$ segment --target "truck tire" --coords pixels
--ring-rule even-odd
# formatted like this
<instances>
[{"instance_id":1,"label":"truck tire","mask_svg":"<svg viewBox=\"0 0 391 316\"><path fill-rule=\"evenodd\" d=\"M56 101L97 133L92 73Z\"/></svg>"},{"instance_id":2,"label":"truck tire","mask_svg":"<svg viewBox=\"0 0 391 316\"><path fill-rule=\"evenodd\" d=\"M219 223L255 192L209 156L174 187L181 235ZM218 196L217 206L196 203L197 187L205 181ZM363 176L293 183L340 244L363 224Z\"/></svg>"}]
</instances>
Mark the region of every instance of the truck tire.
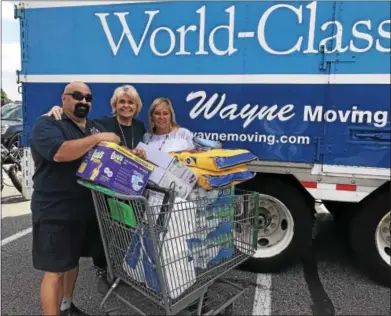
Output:
<instances>
[{"instance_id":1,"label":"truck tire","mask_svg":"<svg viewBox=\"0 0 391 316\"><path fill-rule=\"evenodd\" d=\"M349 238L349 231L350 223L356 214L357 212L357 208L359 207L357 203L340 202L334 201L323 201L323 203L326 207L329 212L333 215L335 227L343 242L347 242Z\"/></svg>"},{"instance_id":2,"label":"truck tire","mask_svg":"<svg viewBox=\"0 0 391 316\"><path fill-rule=\"evenodd\" d=\"M258 236L258 248L254 256L253 256L242 266L252 271L261 273L278 272L291 266L296 260L300 260L301 251L308 251L312 241L313 207L311 207L302 194L294 185L277 178L267 178L259 180L258 184L253 184L251 189L260 193L260 214Z\"/></svg>"},{"instance_id":3,"label":"truck tire","mask_svg":"<svg viewBox=\"0 0 391 316\"><path fill-rule=\"evenodd\" d=\"M376 194L364 201L358 213L353 219L350 225L350 229L349 240L353 253L357 259L358 266L374 281L389 288L391 284L390 249L390 202L389 191Z\"/></svg>"}]
</instances>

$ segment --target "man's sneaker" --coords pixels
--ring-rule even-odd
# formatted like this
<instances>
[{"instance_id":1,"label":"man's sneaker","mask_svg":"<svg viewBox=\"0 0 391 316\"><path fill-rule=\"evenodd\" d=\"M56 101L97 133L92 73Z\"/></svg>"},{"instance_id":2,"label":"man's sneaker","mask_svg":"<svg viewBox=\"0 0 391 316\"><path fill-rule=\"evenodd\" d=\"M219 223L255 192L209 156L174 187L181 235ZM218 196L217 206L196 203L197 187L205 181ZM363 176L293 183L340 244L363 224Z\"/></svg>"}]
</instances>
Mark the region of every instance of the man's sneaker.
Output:
<instances>
[{"instance_id":1,"label":"man's sneaker","mask_svg":"<svg viewBox=\"0 0 391 316\"><path fill-rule=\"evenodd\" d=\"M98 292L101 294L106 294L109 289L109 283L107 279L107 272L104 270L97 268L96 269L96 275L98 280L97 283Z\"/></svg>"},{"instance_id":2,"label":"man's sneaker","mask_svg":"<svg viewBox=\"0 0 391 316\"><path fill-rule=\"evenodd\" d=\"M66 309L67 310L60 311L60 316L88 316L88 314L87 314L78 308L72 303L71 304L70 308Z\"/></svg>"}]
</instances>

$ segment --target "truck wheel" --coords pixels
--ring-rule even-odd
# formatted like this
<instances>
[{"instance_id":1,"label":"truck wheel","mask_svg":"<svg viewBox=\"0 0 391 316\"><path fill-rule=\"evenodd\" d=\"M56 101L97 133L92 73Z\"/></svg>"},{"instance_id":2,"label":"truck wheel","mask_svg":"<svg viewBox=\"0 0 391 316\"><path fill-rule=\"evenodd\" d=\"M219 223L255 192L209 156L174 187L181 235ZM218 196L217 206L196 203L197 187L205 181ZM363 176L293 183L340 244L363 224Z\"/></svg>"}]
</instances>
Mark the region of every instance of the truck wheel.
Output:
<instances>
[{"instance_id":1,"label":"truck wheel","mask_svg":"<svg viewBox=\"0 0 391 316\"><path fill-rule=\"evenodd\" d=\"M255 253L244 265L253 271L258 272L276 272L286 268L293 264L295 260L299 260L301 251L307 251L312 239L312 210L299 190L295 187L279 179L269 178L262 180L251 189L260 193L260 209L257 249Z\"/></svg>"},{"instance_id":2,"label":"truck wheel","mask_svg":"<svg viewBox=\"0 0 391 316\"><path fill-rule=\"evenodd\" d=\"M359 265L363 271L366 271L369 277L376 282L385 286L390 287L391 283L391 276L390 257L391 253L390 242L390 209L389 193L385 192L363 202L362 206L359 212L352 220L350 228L349 240L353 253L357 257Z\"/></svg>"}]
</instances>

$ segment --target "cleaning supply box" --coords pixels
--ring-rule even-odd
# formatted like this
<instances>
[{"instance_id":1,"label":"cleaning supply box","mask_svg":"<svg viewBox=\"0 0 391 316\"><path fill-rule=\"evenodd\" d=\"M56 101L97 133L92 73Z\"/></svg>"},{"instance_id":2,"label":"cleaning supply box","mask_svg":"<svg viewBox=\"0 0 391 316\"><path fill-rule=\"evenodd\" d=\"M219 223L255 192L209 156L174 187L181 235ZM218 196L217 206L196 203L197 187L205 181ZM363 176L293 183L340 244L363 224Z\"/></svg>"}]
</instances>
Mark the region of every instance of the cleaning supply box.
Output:
<instances>
[{"instance_id":1,"label":"cleaning supply box","mask_svg":"<svg viewBox=\"0 0 391 316\"><path fill-rule=\"evenodd\" d=\"M138 157L115 143L101 142L88 152L78 170L77 176L109 188L119 193L131 195L141 195L146 187L149 178L154 168L152 164Z\"/></svg>"},{"instance_id":2,"label":"cleaning supply box","mask_svg":"<svg viewBox=\"0 0 391 316\"><path fill-rule=\"evenodd\" d=\"M140 142L136 148L140 148L145 150L148 161L155 165L155 167L149 179L154 184L165 189L170 189L172 184L175 184L175 190L179 197L186 199L196 184L199 176L175 157L174 157L169 154L156 149L144 143Z\"/></svg>"}]
</instances>

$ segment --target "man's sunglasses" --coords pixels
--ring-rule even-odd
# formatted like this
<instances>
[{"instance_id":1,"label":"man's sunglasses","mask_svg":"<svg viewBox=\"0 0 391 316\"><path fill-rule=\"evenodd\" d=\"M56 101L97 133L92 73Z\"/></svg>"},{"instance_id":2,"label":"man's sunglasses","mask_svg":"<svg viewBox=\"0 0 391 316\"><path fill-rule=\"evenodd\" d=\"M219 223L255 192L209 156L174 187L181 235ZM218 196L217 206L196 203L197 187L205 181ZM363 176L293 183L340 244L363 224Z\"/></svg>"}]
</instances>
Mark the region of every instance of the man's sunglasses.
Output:
<instances>
[{"instance_id":1,"label":"man's sunglasses","mask_svg":"<svg viewBox=\"0 0 391 316\"><path fill-rule=\"evenodd\" d=\"M82 101L84 98L86 101L87 102L91 102L93 98L91 94L87 94L85 95L80 92L76 92L78 91L71 93L67 93L64 95L68 95L72 96L72 98L78 101Z\"/></svg>"}]
</instances>

